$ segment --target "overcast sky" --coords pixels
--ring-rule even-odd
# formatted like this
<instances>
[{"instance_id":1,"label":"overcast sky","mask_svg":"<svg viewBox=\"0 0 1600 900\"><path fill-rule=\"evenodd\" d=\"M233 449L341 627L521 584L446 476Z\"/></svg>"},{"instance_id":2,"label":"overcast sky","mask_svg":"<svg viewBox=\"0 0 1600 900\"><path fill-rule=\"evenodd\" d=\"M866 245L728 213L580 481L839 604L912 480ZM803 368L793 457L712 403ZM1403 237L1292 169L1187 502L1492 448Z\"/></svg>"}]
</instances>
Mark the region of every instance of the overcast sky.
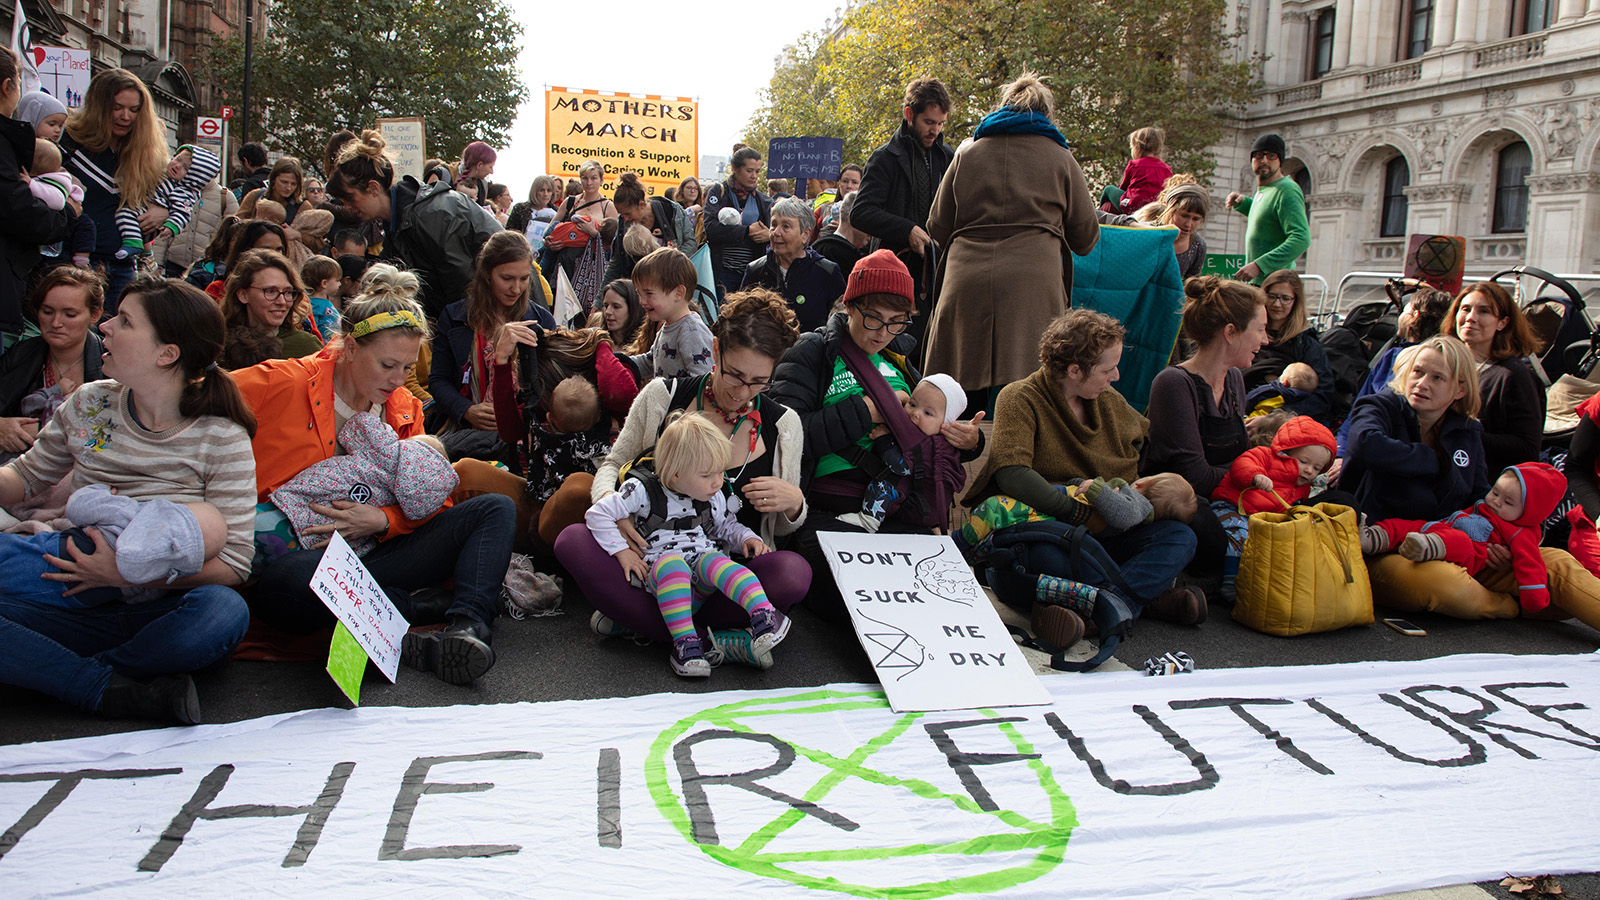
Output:
<instances>
[{"instance_id":1,"label":"overcast sky","mask_svg":"<svg viewBox=\"0 0 1600 900\"><path fill-rule=\"evenodd\" d=\"M530 96L512 127L510 146L501 150L492 180L508 184L517 200L524 199L534 177L545 172L543 98L546 85L699 99L700 107L699 155L726 155L741 135L772 76L774 57L806 31L821 29L845 0L790 0L778 4L708 0L686 4L662 3L658 0L620 0L563 10L531 0L509 0L523 27L520 71Z\"/></svg>"}]
</instances>

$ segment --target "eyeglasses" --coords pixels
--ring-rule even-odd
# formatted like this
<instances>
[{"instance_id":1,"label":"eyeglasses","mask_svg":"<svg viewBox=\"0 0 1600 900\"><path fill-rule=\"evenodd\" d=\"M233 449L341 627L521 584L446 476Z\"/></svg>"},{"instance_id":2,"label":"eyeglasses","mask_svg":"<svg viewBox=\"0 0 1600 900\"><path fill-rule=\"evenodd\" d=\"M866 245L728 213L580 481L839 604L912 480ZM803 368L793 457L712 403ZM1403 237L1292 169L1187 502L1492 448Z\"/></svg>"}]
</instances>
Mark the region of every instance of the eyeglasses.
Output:
<instances>
[{"instance_id":1,"label":"eyeglasses","mask_svg":"<svg viewBox=\"0 0 1600 900\"><path fill-rule=\"evenodd\" d=\"M722 376L729 387L752 390L758 393L763 393L771 387L770 379L755 381L746 380L742 377L744 373L736 373L731 369L719 358L719 365Z\"/></svg>"},{"instance_id":2,"label":"eyeglasses","mask_svg":"<svg viewBox=\"0 0 1600 900\"><path fill-rule=\"evenodd\" d=\"M324 193L325 189L321 187L313 187L305 189L308 194L313 193Z\"/></svg>"},{"instance_id":3,"label":"eyeglasses","mask_svg":"<svg viewBox=\"0 0 1600 900\"><path fill-rule=\"evenodd\" d=\"M858 310L863 318L863 324L866 329L872 331L887 330L890 335L897 335L904 333L912 324L909 319L898 321L889 321L863 308Z\"/></svg>"},{"instance_id":4,"label":"eyeglasses","mask_svg":"<svg viewBox=\"0 0 1600 900\"><path fill-rule=\"evenodd\" d=\"M287 299L291 301L297 301L301 295L300 291L293 289L262 288L251 286L265 301L275 302L281 299Z\"/></svg>"},{"instance_id":5,"label":"eyeglasses","mask_svg":"<svg viewBox=\"0 0 1600 900\"><path fill-rule=\"evenodd\" d=\"M1285 305L1291 305L1296 302L1296 297L1291 295L1268 293L1267 296L1269 303Z\"/></svg>"}]
</instances>

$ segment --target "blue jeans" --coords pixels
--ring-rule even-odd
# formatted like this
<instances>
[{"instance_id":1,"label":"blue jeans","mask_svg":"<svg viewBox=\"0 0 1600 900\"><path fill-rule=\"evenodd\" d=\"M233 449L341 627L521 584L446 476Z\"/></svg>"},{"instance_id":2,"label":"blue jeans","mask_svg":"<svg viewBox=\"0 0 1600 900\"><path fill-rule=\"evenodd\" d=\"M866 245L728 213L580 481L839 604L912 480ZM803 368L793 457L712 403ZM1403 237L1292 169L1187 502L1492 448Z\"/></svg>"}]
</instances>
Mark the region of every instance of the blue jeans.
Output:
<instances>
[{"instance_id":1,"label":"blue jeans","mask_svg":"<svg viewBox=\"0 0 1600 900\"><path fill-rule=\"evenodd\" d=\"M107 281L102 319L111 317L115 315L122 292L135 276L135 266L133 260L119 260L111 255L94 254L91 258L92 265L103 266Z\"/></svg>"},{"instance_id":2,"label":"blue jeans","mask_svg":"<svg viewBox=\"0 0 1600 900\"><path fill-rule=\"evenodd\" d=\"M1096 537L1086 536L1086 541L1097 541L1119 568L1126 583L1139 596L1123 598L1137 611L1167 588L1192 557L1196 547L1194 531L1180 522L1162 520L1150 523L1116 535ZM1082 569L1075 571L1066 546L1034 545L1029 552L1030 573L1022 575L1009 568L987 570L988 583L1003 600L1018 606L1034 597L1034 583L1040 574L1068 578L1098 587L1112 587L1110 580L1095 562L1087 556L1082 557Z\"/></svg>"},{"instance_id":3,"label":"blue jeans","mask_svg":"<svg viewBox=\"0 0 1600 900\"><path fill-rule=\"evenodd\" d=\"M41 579L42 574L59 571L42 560L42 554L60 555L62 534L51 533L32 536L0 534L0 681L45 693L93 712L113 671L140 680L162 674L197 671L228 657L249 626L249 613L243 598L231 588L214 585L167 593L149 602L124 604L117 589L107 588L63 598L67 584Z\"/></svg>"},{"instance_id":4,"label":"blue jeans","mask_svg":"<svg viewBox=\"0 0 1600 900\"><path fill-rule=\"evenodd\" d=\"M442 511L413 532L380 543L361 560L401 614L411 619L410 591L436 585L453 576L454 601L448 610L449 615L464 615L485 624L491 624L500 607L500 593L509 562L516 530L515 502L502 494L484 494L458 503ZM266 564L250 598L250 611L273 626L296 633L311 633L334 625L335 617L308 585L324 553L319 549L288 552Z\"/></svg>"}]
</instances>

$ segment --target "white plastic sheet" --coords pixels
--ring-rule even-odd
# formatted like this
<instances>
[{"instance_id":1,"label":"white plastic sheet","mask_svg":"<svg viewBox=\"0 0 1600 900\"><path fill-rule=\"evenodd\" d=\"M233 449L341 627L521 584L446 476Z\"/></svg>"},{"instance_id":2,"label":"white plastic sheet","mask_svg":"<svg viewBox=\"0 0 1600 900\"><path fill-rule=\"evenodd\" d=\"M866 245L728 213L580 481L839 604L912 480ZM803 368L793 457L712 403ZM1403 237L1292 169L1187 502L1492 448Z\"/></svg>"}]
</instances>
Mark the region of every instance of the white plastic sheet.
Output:
<instances>
[{"instance_id":1,"label":"white plastic sheet","mask_svg":"<svg viewBox=\"0 0 1600 900\"><path fill-rule=\"evenodd\" d=\"M1600 754L1600 656L1483 656L1409 662L1208 671L1156 679L1128 672L1045 678L1054 706L981 712L893 713L875 686L848 686L531 704L314 711L240 723L0 748L0 897L385 897L818 896L817 889L849 896L1341 898L1531 873L1590 871L1600 867L1599 812Z\"/></svg>"}]
</instances>

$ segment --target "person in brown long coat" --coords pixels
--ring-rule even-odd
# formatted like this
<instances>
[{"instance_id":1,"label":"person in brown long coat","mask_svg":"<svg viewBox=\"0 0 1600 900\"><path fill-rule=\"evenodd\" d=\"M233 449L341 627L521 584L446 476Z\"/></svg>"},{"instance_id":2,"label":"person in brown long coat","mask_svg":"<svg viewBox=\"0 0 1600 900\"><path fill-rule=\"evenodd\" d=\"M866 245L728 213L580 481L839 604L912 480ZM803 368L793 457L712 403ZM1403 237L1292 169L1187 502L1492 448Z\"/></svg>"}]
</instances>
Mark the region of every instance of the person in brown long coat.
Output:
<instances>
[{"instance_id":1,"label":"person in brown long coat","mask_svg":"<svg viewBox=\"0 0 1600 900\"><path fill-rule=\"evenodd\" d=\"M937 302L929 328L926 371L951 374L969 392L969 409L986 409L998 388L1029 376L1035 367L1038 335L1070 306L1072 267L1068 253L1087 254L1100 237L1090 189L1064 138L1052 122L1054 95L1035 74L1026 73L1001 89L1001 107L984 118L971 139L960 146L937 191L928 221L928 232L943 249L936 278Z\"/></svg>"}]
</instances>

